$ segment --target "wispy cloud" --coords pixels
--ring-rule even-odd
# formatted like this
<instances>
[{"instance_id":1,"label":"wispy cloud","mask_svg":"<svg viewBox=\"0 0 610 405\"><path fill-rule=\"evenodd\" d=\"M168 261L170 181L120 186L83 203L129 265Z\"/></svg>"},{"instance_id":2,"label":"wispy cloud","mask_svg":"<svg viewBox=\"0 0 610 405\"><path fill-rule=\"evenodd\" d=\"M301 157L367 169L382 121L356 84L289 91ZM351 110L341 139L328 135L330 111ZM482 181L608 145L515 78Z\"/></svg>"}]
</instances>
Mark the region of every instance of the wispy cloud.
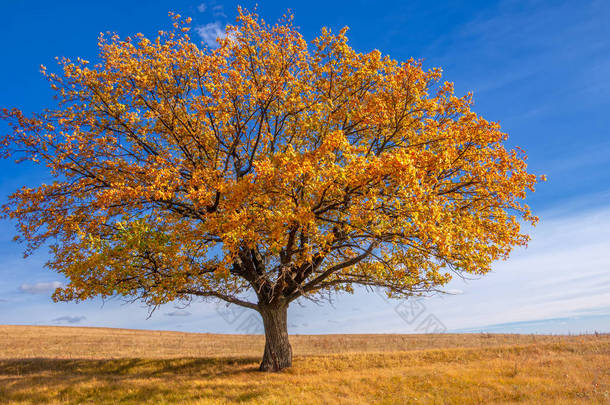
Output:
<instances>
[{"instance_id":1,"label":"wispy cloud","mask_svg":"<svg viewBox=\"0 0 610 405\"><path fill-rule=\"evenodd\" d=\"M212 48L218 47L217 38L226 38L226 33L223 25L218 21L201 26L197 27L196 26L195 30L202 40L206 45Z\"/></svg>"},{"instance_id":2,"label":"wispy cloud","mask_svg":"<svg viewBox=\"0 0 610 405\"><path fill-rule=\"evenodd\" d=\"M535 229L530 229L532 240L527 249L518 250L508 261L496 263L492 273L479 280L466 283L455 282L467 292L459 297L450 297L431 304L453 328L473 327L510 322L525 322L582 315L605 313L610 314L610 257L607 250L610 245L610 209L603 207L586 212L540 213L542 221ZM460 306L454 306L459 298Z\"/></svg>"},{"instance_id":3,"label":"wispy cloud","mask_svg":"<svg viewBox=\"0 0 610 405\"><path fill-rule=\"evenodd\" d=\"M202 3L197 6L197 10L202 13L206 11L207 7L208 6L204 3Z\"/></svg>"},{"instance_id":4,"label":"wispy cloud","mask_svg":"<svg viewBox=\"0 0 610 405\"><path fill-rule=\"evenodd\" d=\"M67 323L72 324L79 323L87 318L84 316L62 316L57 318L53 319L53 322L58 323Z\"/></svg>"},{"instance_id":5,"label":"wispy cloud","mask_svg":"<svg viewBox=\"0 0 610 405\"><path fill-rule=\"evenodd\" d=\"M214 5L212 8L212 12L215 17L227 17L225 13L224 14L224 9L222 5Z\"/></svg>"},{"instance_id":6,"label":"wispy cloud","mask_svg":"<svg viewBox=\"0 0 610 405\"><path fill-rule=\"evenodd\" d=\"M468 22L445 34L429 45L424 54L431 56L432 64L445 67L450 74L450 80L456 80L456 85L464 84L477 95L501 90L506 93L523 97L526 91L540 99L539 106L550 96L557 97L567 95L561 99L566 105L572 105L575 94L585 92L592 86L595 91L607 93L610 86L607 73L610 42L606 40L608 3L592 1L573 2L569 1L548 2L534 1L524 7L523 2L516 0L501 0L496 7L484 9ZM531 103L521 103L523 107L530 107Z\"/></svg>"},{"instance_id":7,"label":"wispy cloud","mask_svg":"<svg viewBox=\"0 0 610 405\"><path fill-rule=\"evenodd\" d=\"M164 314L167 316L174 317L181 317L190 316L191 314L190 312L183 310L177 310L175 311Z\"/></svg>"},{"instance_id":8,"label":"wispy cloud","mask_svg":"<svg viewBox=\"0 0 610 405\"><path fill-rule=\"evenodd\" d=\"M57 281L52 282L41 282L33 284L23 283L19 288L20 292L31 294L47 294L52 293L56 289L62 287L63 284Z\"/></svg>"}]
</instances>

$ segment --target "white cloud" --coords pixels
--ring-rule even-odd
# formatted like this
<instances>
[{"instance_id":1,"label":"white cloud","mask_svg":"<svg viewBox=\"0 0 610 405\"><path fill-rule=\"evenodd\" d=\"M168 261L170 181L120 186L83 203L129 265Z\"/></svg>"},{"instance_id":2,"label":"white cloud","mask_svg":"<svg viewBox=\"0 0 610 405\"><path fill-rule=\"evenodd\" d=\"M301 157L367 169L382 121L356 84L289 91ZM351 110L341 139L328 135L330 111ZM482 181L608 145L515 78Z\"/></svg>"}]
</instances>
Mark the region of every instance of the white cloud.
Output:
<instances>
[{"instance_id":1,"label":"white cloud","mask_svg":"<svg viewBox=\"0 0 610 405\"><path fill-rule=\"evenodd\" d=\"M67 323L71 324L78 323L86 319L86 317L84 316L63 316L53 319L53 322L60 323Z\"/></svg>"},{"instance_id":2,"label":"white cloud","mask_svg":"<svg viewBox=\"0 0 610 405\"><path fill-rule=\"evenodd\" d=\"M33 284L23 283L19 288L20 291L24 293L35 294L47 294L56 291L54 290L63 286L63 284L57 281L53 282L41 282Z\"/></svg>"},{"instance_id":3,"label":"white cloud","mask_svg":"<svg viewBox=\"0 0 610 405\"><path fill-rule=\"evenodd\" d=\"M167 316L176 317L181 317L190 316L191 314L190 312L183 310L177 310L175 311L164 314Z\"/></svg>"},{"instance_id":4,"label":"white cloud","mask_svg":"<svg viewBox=\"0 0 610 405\"><path fill-rule=\"evenodd\" d=\"M602 313L610 315L610 208L601 208L584 212L540 213L541 222L536 228L528 230L533 236L528 248L516 250L508 261L495 263L493 272L477 280L466 282L455 280L451 285L464 290L465 294L436 301L430 300L429 308L437 314L452 329L518 322L526 322Z\"/></svg>"},{"instance_id":5,"label":"white cloud","mask_svg":"<svg viewBox=\"0 0 610 405\"><path fill-rule=\"evenodd\" d=\"M220 22L216 21L202 26L196 27L195 30L205 44L210 47L214 48L218 47L217 38L222 38L226 37L225 29Z\"/></svg>"},{"instance_id":6,"label":"white cloud","mask_svg":"<svg viewBox=\"0 0 610 405\"><path fill-rule=\"evenodd\" d=\"M223 6L221 5L216 5L212 7L213 15L216 17L227 17L225 13L224 14Z\"/></svg>"},{"instance_id":7,"label":"white cloud","mask_svg":"<svg viewBox=\"0 0 610 405\"><path fill-rule=\"evenodd\" d=\"M197 10L202 13L206 11L207 7L205 3L202 3L197 6Z\"/></svg>"}]
</instances>

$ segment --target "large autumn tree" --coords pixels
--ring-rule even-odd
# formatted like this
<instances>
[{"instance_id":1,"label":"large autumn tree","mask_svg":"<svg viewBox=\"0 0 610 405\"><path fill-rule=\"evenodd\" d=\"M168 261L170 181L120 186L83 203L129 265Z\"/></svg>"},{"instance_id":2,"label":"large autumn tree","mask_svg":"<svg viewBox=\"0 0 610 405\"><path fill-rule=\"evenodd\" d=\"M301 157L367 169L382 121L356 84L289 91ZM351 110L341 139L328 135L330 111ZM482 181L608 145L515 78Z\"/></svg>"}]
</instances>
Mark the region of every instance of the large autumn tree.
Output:
<instances>
[{"instance_id":1,"label":"large autumn tree","mask_svg":"<svg viewBox=\"0 0 610 405\"><path fill-rule=\"evenodd\" d=\"M266 344L260 370L280 370L290 366L292 354L287 332L287 307L300 296L313 299L327 292L351 291L356 285L382 287L393 297L403 298L440 289L455 274L485 274L495 260L507 257L512 247L527 244L528 236L520 232L520 221L537 222L522 200L538 178L527 173L524 153L503 147L506 136L497 125L471 111L471 96L455 97L452 84L440 81L440 69L423 70L420 61L398 62L378 52L358 53L347 44L346 28L335 34L326 28L309 46L292 24L290 15L273 26L240 8L236 26L227 26L227 35L216 49L200 48L188 35L190 20L173 14L174 28L151 41L140 34L130 38L100 36L99 63L61 59L61 74L46 74L58 98L56 107L28 117L16 109L2 111L14 130L3 139L3 153L47 166L55 182L16 191L4 207L4 215L15 220L27 253L41 246L50 246L49 268L65 275L70 283L54 292L54 300L75 300L120 295L144 301L152 307L176 300L209 297L256 310L263 316Z\"/></svg>"}]
</instances>

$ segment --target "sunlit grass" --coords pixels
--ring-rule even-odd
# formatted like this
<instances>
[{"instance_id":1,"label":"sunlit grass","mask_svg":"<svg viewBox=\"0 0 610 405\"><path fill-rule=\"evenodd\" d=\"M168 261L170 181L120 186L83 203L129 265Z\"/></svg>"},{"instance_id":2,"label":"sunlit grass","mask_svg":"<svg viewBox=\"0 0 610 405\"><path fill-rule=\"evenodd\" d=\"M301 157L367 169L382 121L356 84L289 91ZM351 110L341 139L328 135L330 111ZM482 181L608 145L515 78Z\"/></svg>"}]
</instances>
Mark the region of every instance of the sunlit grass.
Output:
<instances>
[{"instance_id":1,"label":"sunlit grass","mask_svg":"<svg viewBox=\"0 0 610 405\"><path fill-rule=\"evenodd\" d=\"M18 404L57 403L151 403L167 404L186 403L209 404L238 403L280 404L367 403L417 403L440 404L487 403L552 403L556 404L593 403L610 403L610 335L562 336L501 335L347 335L291 336L295 354L294 367L282 373L271 374L256 372L263 343L260 336L216 335L86 328L25 327L0 327L0 403Z\"/></svg>"}]
</instances>

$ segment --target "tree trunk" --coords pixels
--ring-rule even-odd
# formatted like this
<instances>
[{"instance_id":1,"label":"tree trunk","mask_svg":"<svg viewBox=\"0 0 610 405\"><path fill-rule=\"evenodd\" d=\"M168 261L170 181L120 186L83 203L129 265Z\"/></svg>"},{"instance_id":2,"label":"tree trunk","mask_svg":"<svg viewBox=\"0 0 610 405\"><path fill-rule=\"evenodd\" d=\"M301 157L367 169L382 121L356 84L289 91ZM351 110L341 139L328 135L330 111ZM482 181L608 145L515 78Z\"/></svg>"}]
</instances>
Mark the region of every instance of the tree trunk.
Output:
<instances>
[{"instance_id":1,"label":"tree trunk","mask_svg":"<svg viewBox=\"0 0 610 405\"><path fill-rule=\"evenodd\" d=\"M265 346L263 358L259 370L262 371L272 371L276 372L292 366L292 349L288 339L287 326L287 305L271 306L261 307L260 310L263 320L265 335Z\"/></svg>"}]
</instances>

